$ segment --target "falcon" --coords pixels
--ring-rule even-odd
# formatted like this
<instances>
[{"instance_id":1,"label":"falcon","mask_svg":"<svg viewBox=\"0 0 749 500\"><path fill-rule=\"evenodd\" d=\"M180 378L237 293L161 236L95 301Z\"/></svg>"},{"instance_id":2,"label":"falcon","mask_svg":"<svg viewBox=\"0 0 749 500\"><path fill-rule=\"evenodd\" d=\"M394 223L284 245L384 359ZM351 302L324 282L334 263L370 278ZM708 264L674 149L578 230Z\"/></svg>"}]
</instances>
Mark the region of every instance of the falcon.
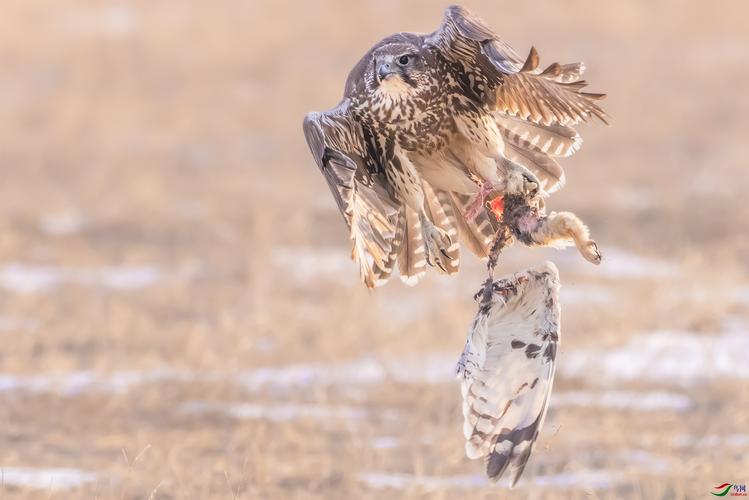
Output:
<instances>
[{"instance_id":1,"label":"falcon","mask_svg":"<svg viewBox=\"0 0 749 500\"><path fill-rule=\"evenodd\" d=\"M543 424L548 407L555 369L556 356L560 338L559 276L556 266L549 261L522 272L497 280L489 279L476 297L479 301L479 309L469 333L464 350L457 364L457 375L460 380L463 400L464 432L467 456L472 459L484 459L487 477L495 481L509 470L511 487L515 485L524 469Z\"/></svg>"},{"instance_id":2,"label":"falcon","mask_svg":"<svg viewBox=\"0 0 749 500\"><path fill-rule=\"evenodd\" d=\"M554 192L565 183L564 173L556 158L571 156L582 144L575 126L594 117L606 123L606 114L597 103L604 95L584 92L583 63L552 64L541 71L538 54L533 47L524 60L480 20L458 5L447 8L441 26L432 34L400 33L386 37L369 50L348 75L343 100L331 111L307 114L303 126L308 145L331 190L350 232L353 259L358 263L363 282L370 288L386 283L397 264L402 281L414 285L425 273L428 264L449 275L459 271L461 243L482 259L489 255L497 225L484 201L511 194L527 198Z\"/></svg>"}]
</instances>

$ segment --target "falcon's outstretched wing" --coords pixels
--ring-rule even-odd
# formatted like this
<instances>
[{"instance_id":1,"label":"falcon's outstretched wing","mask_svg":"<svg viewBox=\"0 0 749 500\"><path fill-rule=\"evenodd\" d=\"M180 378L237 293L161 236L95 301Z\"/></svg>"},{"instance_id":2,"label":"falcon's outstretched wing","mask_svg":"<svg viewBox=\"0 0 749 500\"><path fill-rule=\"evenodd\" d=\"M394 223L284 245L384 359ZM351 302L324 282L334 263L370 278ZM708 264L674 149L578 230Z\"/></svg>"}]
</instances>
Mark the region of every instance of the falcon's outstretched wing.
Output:
<instances>
[{"instance_id":1,"label":"falcon's outstretched wing","mask_svg":"<svg viewBox=\"0 0 749 500\"><path fill-rule=\"evenodd\" d=\"M477 67L492 82L497 83L501 81L503 76L519 72L523 67L522 60L512 47L495 35L482 19L474 16L467 10L459 6L450 6L445 11L442 23L436 31L426 37L425 42L429 45L434 46L450 61L462 64L467 71Z\"/></svg>"},{"instance_id":2,"label":"falcon's outstretched wing","mask_svg":"<svg viewBox=\"0 0 749 500\"><path fill-rule=\"evenodd\" d=\"M512 48L493 33L483 21L460 6L447 8L440 28L426 38L426 42L436 47L446 59L462 66L464 75L463 84L467 93L495 109L495 118L506 145L505 155L510 159L532 170L542 182L547 192L552 192L565 184L564 172L554 158L569 156L579 148L582 140L573 127L593 116L606 123L606 112L596 103L606 95L583 92L588 83L579 79L586 68L582 63L561 65L555 62L542 71L538 69L539 61L538 53L533 47L524 62ZM476 78L477 71L483 78Z\"/></svg>"},{"instance_id":3,"label":"falcon's outstretched wing","mask_svg":"<svg viewBox=\"0 0 749 500\"><path fill-rule=\"evenodd\" d=\"M511 484L515 484L521 475L541 429L547 411L555 369L555 361L559 338L560 309L558 300L559 280L557 268L553 263L548 262L494 282L480 293L479 309L457 367L463 399L464 430L467 457L474 459L484 457L487 476L495 482L509 467Z\"/></svg>"},{"instance_id":4,"label":"falcon's outstretched wing","mask_svg":"<svg viewBox=\"0 0 749 500\"><path fill-rule=\"evenodd\" d=\"M362 128L348 115L348 105L345 99L336 109L323 113L309 113L304 121L304 133L311 151L328 184L349 229L352 242L352 258L359 264L362 280L370 289L388 278L394 267L399 248L396 232L399 216L400 204L388 193L386 181L375 158L370 155L365 143Z\"/></svg>"}]
</instances>

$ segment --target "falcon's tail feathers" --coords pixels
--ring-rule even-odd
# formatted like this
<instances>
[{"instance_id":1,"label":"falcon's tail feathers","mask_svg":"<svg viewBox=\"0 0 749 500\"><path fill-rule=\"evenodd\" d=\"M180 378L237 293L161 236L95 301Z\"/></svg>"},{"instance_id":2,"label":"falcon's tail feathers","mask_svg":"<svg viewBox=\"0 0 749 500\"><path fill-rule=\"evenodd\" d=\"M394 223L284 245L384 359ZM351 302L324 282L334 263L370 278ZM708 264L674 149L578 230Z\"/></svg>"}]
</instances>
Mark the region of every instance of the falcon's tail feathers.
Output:
<instances>
[{"instance_id":1,"label":"falcon's tail feathers","mask_svg":"<svg viewBox=\"0 0 749 500\"><path fill-rule=\"evenodd\" d=\"M473 220L466 217L467 207L471 201L471 196L457 193L448 193L440 191L438 195L442 199L451 204L456 215L456 219L460 240L473 253L480 258L487 258L494 240L497 229L491 217L486 210L482 210Z\"/></svg>"},{"instance_id":2,"label":"falcon's tail feathers","mask_svg":"<svg viewBox=\"0 0 749 500\"><path fill-rule=\"evenodd\" d=\"M372 286L369 288L381 286L386 283L395 267L403 240L405 229L404 215L401 212L397 221L393 238L390 244L390 251L381 264L376 264L372 266Z\"/></svg>"},{"instance_id":3,"label":"falcon's tail feathers","mask_svg":"<svg viewBox=\"0 0 749 500\"><path fill-rule=\"evenodd\" d=\"M454 209L448 198L444 197L440 198L433 188L427 182L423 182L423 189L426 201L426 205L431 221L439 228L445 231L452 241L451 245L447 250L447 256L449 260L446 264L446 274L454 274L459 270L460 260L460 245L458 239L459 235L457 226L457 222Z\"/></svg>"},{"instance_id":4,"label":"falcon's tail feathers","mask_svg":"<svg viewBox=\"0 0 749 500\"><path fill-rule=\"evenodd\" d=\"M421 224L418 213L405 205L402 210L401 221L399 224L399 230L402 229L402 236L400 245L398 261L401 280L407 285L412 286L418 283L426 272L426 248L423 240Z\"/></svg>"}]
</instances>

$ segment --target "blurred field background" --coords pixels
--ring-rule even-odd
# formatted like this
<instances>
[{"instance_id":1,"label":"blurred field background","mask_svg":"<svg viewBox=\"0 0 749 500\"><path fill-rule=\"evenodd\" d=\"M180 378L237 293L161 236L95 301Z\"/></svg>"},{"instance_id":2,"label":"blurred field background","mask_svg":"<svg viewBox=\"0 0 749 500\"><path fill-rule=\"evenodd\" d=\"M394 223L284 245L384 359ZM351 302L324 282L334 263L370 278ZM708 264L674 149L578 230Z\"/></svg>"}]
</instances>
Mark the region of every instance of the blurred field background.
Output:
<instances>
[{"instance_id":1,"label":"blurred field background","mask_svg":"<svg viewBox=\"0 0 749 500\"><path fill-rule=\"evenodd\" d=\"M563 343L549 417L523 478L515 489L485 483L481 464L464 458L458 385L451 375L475 309L471 296L483 278L483 263L466 255L457 279L431 276L414 289L395 281L371 294L357 281L344 224L304 142L300 124L306 111L329 109L339 101L348 70L373 43L395 31L433 31L445 5L437 2L302 2L200 1L4 0L0 24L0 499L73 498L129 499L370 498L707 498L715 484L749 482L749 231L747 143L749 136L749 8L745 2L465 2L523 55L535 44L544 64L585 60L592 92L605 92L613 126L583 126L584 147L564 163L569 184L548 202L551 209L573 210L589 223L606 259L599 268L588 265L573 251L512 250L499 269L508 273L545 258L557 262L562 276Z\"/></svg>"}]
</instances>

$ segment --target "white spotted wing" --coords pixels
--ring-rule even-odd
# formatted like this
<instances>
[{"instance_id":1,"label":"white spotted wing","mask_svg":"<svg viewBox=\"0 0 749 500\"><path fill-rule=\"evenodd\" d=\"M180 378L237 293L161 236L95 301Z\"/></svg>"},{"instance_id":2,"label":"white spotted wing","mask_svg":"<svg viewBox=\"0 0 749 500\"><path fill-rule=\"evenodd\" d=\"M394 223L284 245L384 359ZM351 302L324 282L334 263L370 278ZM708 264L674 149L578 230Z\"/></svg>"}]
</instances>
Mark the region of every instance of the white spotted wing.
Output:
<instances>
[{"instance_id":1,"label":"white spotted wing","mask_svg":"<svg viewBox=\"0 0 749 500\"><path fill-rule=\"evenodd\" d=\"M460 380L463 400L464 430L467 456L472 459L484 458L487 476L496 482L508 469L512 486L517 482L528 460L543 423L548 407L555 369L555 361L559 339L560 308L558 300L559 280L557 268L553 263L548 262L488 284L478 293L479 308L457 367L457 375Z\"/></svg>"}]
</instances>

